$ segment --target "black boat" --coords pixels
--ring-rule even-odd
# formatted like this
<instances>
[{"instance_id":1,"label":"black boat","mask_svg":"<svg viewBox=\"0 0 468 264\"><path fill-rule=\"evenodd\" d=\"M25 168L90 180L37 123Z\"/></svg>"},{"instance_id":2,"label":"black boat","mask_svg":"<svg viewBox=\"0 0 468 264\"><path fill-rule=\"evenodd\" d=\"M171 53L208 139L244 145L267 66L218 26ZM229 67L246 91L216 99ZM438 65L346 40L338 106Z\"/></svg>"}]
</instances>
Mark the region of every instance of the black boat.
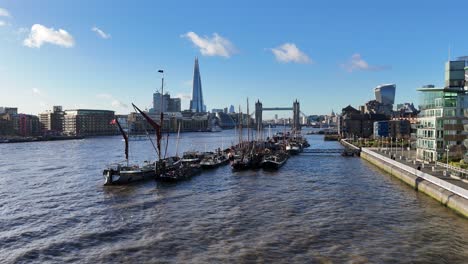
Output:
<instances>
[{"instance_id":1,"label":"black boat","mask_svg":"<svg viewBox=\"0 0 468 264\"><path fill-rule=\"evenodd\" d=\"M187 180L201 172L201 168L199 165L195 164L180 163L176 166L174 166L169 168L163 167L159 168L156 179L160 181L171 182L175 182L185 180Z\"/></svg>"},{"instance_id":2,"label":"black boat","mask_svg":"<svg viewBox=\"0 0 468 264\"><path fill-rule=\"evenodd\" d=\"M252 152L248 154L241 155L237 158L234 159L231 164L232 169L236 171L252 169L257 169L261 168L261 164L263 160L263 153L261 152Z\"/></svg>"},{"instance_id":3,"label":"black boat","mask_svg":"<svg viewBox=\"0 0 468 264\"><path fill-rule=\"evenodd\" d=\"M236 171L247 170L252 168L252 160L251 158L247 156L244 156L237 159L234 159L234 160L231 164L232 169Z\"/></svg>"},{"instance_id":4,"label":"black boat","mask_svg":"<svg viewBox=\"0 0 468 264\"><path fill-rule=\"evenodd\" d=\"M266 170L277 170L285 164L288 158L289 157L287 153L281 152L276 152L278 153L269 154L265 155L265 156L262 162L262 168Z\"/></svg>"}]
</instances>

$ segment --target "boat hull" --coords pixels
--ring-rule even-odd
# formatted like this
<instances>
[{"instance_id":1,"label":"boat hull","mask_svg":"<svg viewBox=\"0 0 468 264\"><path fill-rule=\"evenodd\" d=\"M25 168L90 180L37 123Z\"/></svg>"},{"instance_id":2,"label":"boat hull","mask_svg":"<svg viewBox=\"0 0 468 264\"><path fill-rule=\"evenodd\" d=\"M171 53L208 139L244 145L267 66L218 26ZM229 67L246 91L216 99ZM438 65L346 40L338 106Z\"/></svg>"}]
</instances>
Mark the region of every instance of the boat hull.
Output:
<instances>
[{"instance_id":1,"label":"boat hull","mask_svg":"<svg viewBox=\"0 0 468 264\"><path fill-rule=\"evenodd\" d=\"M115 185L132 183L133 182L146 180L153 179L155 178L155 174L154 170L149 170L151 169L145 170L123 171L118 171L110 169L106 169L105 171L104 169L103 175L105 179L105 181L104 185Z\"/></svg>"},{"instance_id":2,"label":"boat hull","mask_svg":"<svg viewBox=\"0 0 468 264\"><path fill-rule=\"evenodd\" d=\"M277 170L283 166L286 162L286 160L280 161L279 162L275 161L271 161L267 160L262 163L262 168L266 170Z\"/></svg>"},{"instance_id":3,"label":"boat hull","mask_svg":"<svg viewBox=\"0 0 468 264\"><path fill-rule=\"evenodd\" d=\"M226 159L225 160L217 162L210 163L206 162L201 162L200 164L201 168L206 169L213 169L219 167L223 165L226 165L229 161L230 160Z\"/></svg>"}]
</instances>

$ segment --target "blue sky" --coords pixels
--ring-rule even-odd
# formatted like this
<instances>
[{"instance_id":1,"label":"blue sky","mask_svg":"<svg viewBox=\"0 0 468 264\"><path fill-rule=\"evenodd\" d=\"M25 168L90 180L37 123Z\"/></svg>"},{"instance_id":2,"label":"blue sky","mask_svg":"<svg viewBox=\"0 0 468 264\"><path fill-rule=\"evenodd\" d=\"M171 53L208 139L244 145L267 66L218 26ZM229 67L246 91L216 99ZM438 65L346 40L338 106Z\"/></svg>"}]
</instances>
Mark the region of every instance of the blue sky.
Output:
<instances>
[{"instance_id":1,"label":"blue sky","mask_svg":"<svg viewBox=\"0 0 468 264\"><path fill-rule=\"evenodd\" d=\"M465 14L468 7L468 1L390 1L257 1L81 1L45 0L41 1L0 1L0 106L18 106L21 112L36 114L57 105L72 108L112 109L120 113L129 113L132 101L143 108L151 106L152 92L160 87L159 69L165 69L167 89L173 95L183 95L183 106L188 106L195 55L199 57L205 103L209 109L241 104L245 109L246 96L252 101L260 99L265 106L290 106L296 97L301 103L301 110L307 114L323 114L339 110L349 104L357 106L372 98L374 86L385 83L397 83L396 103L418 101L416 89L425 84L443 85L444 63L448 57L448 47L451 46L452 58L468 54L468 38ZM278 112L281 117L291 114Z\"/></svg>"}]
</instances>

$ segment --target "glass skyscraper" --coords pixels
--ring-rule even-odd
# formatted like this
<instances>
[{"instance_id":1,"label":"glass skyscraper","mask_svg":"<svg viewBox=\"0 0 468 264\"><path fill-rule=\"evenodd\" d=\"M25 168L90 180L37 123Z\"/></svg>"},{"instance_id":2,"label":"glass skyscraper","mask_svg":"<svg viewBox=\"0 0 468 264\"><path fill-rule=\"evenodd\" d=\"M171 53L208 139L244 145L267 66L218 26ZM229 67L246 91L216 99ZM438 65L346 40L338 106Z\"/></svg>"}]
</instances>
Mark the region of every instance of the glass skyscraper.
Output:
<instances>
[{"instance_id":1,"label":"glass skyscraper","mask_svg":"<svg viewBox=\"0 0 468 264\"><path fill-rule=\"evenodd\" d=\"M205 112L205 109L203 99L202 89L201 78L199 68L198 58L196 56L195 60L194 71L193 84L192 99L190 102L190 109L194 112Z\"/></svg>"},{"instance_id":2,"label":"glass skyscraper","mask_svg":"<svg viewBox=\"0 0 468 264\"><path fill-rule=\"evenodd\" d=\"M375 89L375 96L377 101L384 105L393 105L394 103L395 96L396 86L395 84L385 84L383 85L377 86Z\"/></svg>"}]
</instances>

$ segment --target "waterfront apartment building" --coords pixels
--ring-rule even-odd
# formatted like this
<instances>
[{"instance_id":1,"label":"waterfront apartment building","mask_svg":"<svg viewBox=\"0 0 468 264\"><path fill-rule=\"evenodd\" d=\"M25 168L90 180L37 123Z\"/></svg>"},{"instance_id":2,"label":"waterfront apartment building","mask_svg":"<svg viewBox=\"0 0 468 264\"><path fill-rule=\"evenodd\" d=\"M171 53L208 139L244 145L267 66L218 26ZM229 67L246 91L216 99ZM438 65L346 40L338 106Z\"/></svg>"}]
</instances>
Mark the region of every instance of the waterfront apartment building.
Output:
<instances>
[{"instance_id":1,"label":"waterfront apartment building","mask_svg":"<svg viewBox=\"0 0 468 264\"><path fill-rule=\"evenodd\" d=\"M41 124L41 128L44 134L61 134L63 131L64 113L62 109L62 106L53 106L53 110L42 113L39 114L39 119Z\"/></svg>"},{"instance_id":2,"label":"waterfront apartment building","mask_svg":"<svg viewBox=\"0 0 468 264\"><path fill-rule=\"evenodd\" d=\"M33 115L18 113L18 109L11 107L0 107L0 135L29 137L41 135L41 129L39 119L37 116Z\"/></svg>"},{"instance_id":3,"label":"waterfront apartment building","mask_svg":"<svg viewBox=\"0 0 468 264\"><path fill-rule=\"evenodd\" d=\"M417 137L416 147L418 160L435 161L442 158L449 148L449 155L453 155L451 149L462 146L467 137L463 127L467 122L464 109L468 107L468 97L467 90L464 89L464 75L460 71L462 68L464 72L465 61L450 61L446 63L445 80L446 87L442 88L437 88L432 85L425 86L419 89L420 95L420 108L421 112L418 116Z\"/></svg>"},{"instance_id":4,"label":"waterfront apartment building","mask_svg":"<svg viewBox=\"0 0 468 264\"><path fill-rule=\"evenodd\" d=\"M110 123L115 118L114 111L106 110L75 109L73 110L65 110L63 130L65 134L71 135L88 136L111 135L118 133L115 126Z\"/></svg>"},{"instance_id":5,"label":"waterfront apartment building","mask_svg":"<svg viewBox=\"0 0 468 264\"><path fill-rule=\"evenodd\" d=\"M13 115L13 127L15 131L17 131L18 135L25 137L37 136L41 135L41 126L38 117L34 115L24 114L16 114L18 115Z\"/></svg>"}]
</instances>

